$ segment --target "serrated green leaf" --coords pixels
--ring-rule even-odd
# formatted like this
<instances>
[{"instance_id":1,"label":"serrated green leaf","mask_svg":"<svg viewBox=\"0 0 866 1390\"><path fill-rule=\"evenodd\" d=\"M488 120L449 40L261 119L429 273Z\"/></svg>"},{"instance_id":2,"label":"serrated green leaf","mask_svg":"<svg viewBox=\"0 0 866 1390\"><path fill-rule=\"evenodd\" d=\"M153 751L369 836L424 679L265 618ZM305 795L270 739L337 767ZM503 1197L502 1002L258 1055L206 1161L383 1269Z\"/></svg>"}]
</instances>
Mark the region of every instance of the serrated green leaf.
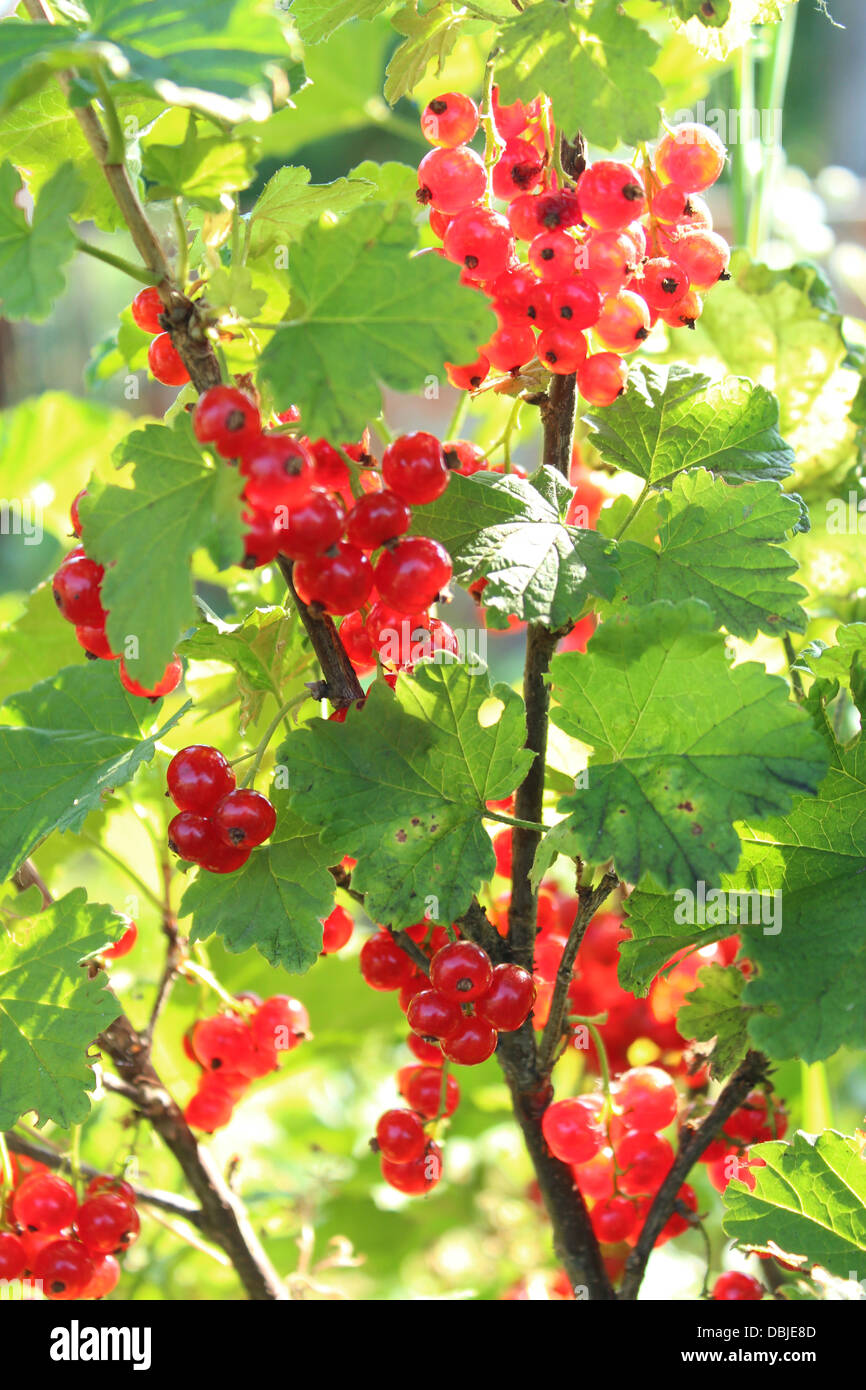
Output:
<instances>
[{"instance_id":1,"label":"serrated green leaf","mask_svg":"<svg viewBox=\"0 0 866 1390\"><path fill-rule=\"evenodd\" d=\"M742 1004L742 995L745 978L741 970L735 965L724 967L716 963L699 969L696 978L698 987L686 995L686 1001L677 1014L677 1028L687 1039L714 1043L709 1059L712 1074L724 1078L735 1069L748 1050L747 1023L749 1012Z\"/></svg>"},{"instance_id":2,"label":"serrated green leaf","mask_svg":"<svg viewBox=\"0 0 866 1390\"><path fill-rule=\"evenodd\" d=\"M384 98L392 105L412 92L423 78L430 64L435 61L439 73L445 60L456 44L466 19L466 11L444 0L421 13L417 0L397 11L391 18L392 25L404 38L387 65Z\"/></svg>"},{"instance_id":3,"label":"serrated green leaf","mask_svg":"<svg viewBox=\"0 0 866 1390\"><path fill-rule=\"evenodd\" d=\"M273 695L280 706L284 703L283 689L286 681L295 678L309 662L309 655L303 651L303 630L298 622L282 608L257 608L239 624L224 623L215 614L207 612L207 620L177 646L180 655L226 663L237 671L240 699L239 727L241 733L258 718L268 695Z\"/></svg>"},{"instance_id":4,"label":"serrated green leaf","mask_svg":"<svg viewBox=\"0 0 866 1390\"><path fill-rule=\"evenodd\" d=\"M616 583L615 547L595 532L564 525L557 506L546 497L542 490L554 472L544 468L531 482L512 475L477 474L467 477L452 472L445 494L416 514L412 530L439 540L450 552L457 582L466 585L482 577L487 579L482 598L494 626L506 628L509 615L557 628L578 617L590 595L612 598Z\"/></svg>"},{"instance_id":5,"label":"serrated green leaf","mask_svg":"<svg viewBox=\"0 0 866 1390\"><path fill-rule=\"evenodd\" d=\"M211 273L208 280L208 303L216 309L232 310L241 318L254 320L260 315L267 300L267 291L254 287L252 271L248 267L235 265L228 267L221 267Z\"/></svg>"},{"instance_id":6,"label":"serrated green leaf","mask_svg":"<svg viewBox=\"0 0 866 1390\"><path fill-rule=\"evenodd\" d=\"M3 42L0 48L0 110L8 109L38 90L58 70L71 65L79 58L105 56L98 44L81 42L76 29L64 24L55 24L10 16L3 19Z\"/></svg>"},{"instance_id":7,"label":"serrated green leaf","mask_svg":"<svg viewBox=\"0 0 866 1390\"><path fill-rule=\"evenodd\" d=\"M763 1159L766 1166L751 1169L756 1184L752 1192L738 1181L730 1182L723 1195L727 1211L723 1224L728 1235L739 1242L765 1251L772 1243L785 1254L817 1264L839 1278L861 1281L866 1277L866 1163L857 1141L831 1129L813 1138L798 1132L791 1143L774 1142L755 1145L752 1151Z\"/></svg>"},{"instance_id":8,"label":"serrated green leaf","mask_svg":"<svg viewBox=\"0 0 866 1390\"><path fill-rule=\"evenodd\" d=\"M0 878L6 879L46 835L55 830L77 829L110 791L133 778L139 766L152 758L156 742L180 719L186 707L153 734L147 734L161 705L128 694L120 684L117 666L112 662L93 662L65 668L29 690L8 696L3 713L18 722L0 727Z\"/></svg>"},{"instance_id":9,"label":"serrated green leaf","mask_svg":"<svg viewBox=\"0 0 866 1390\"><path fill-rule=\"evenodd\" d=\"M6 161L0 168L0 306L5 317L13 321L25 318L38 321L48 316L54 302L65 289L65 267L75 252L75 235L69 224L69 217L81 203L85 190L83 182L71 163L64 163L44 185L37 199L30 222L15 200L22 188L20 174Z\"/></svg>"},{"instance_id":10,"label":"serrated green leaf","mask_svg":"<svg viewBox=\"0 0 866 1390\"><path fill-rule=\"evenodd\" d=\"M58 620L57 608L50 584L44 584L34 592L20 618L0 631L0 703L10 694L53 676L59 668L81 658L83 654L70 624Z\"/></svg>"},{"instance_id":11,"label":"serrated green leaf","mask_svg":"<svg viewBox=\"0 0 866 1390\"><path fill-rule=\"evenodd\" d=\"M523 747L525 730L522 701L507 685L491 686L485 669L421 662L413 678L401 676L393 693L384 681L374 681L363 710L350 710L344 725L320 719L289 735L276 756L288 769L291 806L310 823L320 827L322 842L336 863L347 852L358 858L352 885L366 895L366 909L375 920L400 928L420 920L428 910L432 920L449 923L468 908L473 891L493 874L494 854L483 821L486 800L506 795L522 780L533 758ZM498 718L494 709L486 716L491 700L503 706Z\"/></svg>"},{"instance_id":12,"label":"serrated green leaf","mask_svg":"<svg viewBox=\"0 0 866 1390\"><path fill-rule=\"evenodd\" d=\"M194 115L190 113L185 138L177 144L142 141L142 174L148 185L146 196L149 202L183 196L207 207L219 208L222 194L246 188L252 180L256 161L256 148L254 139L241 136L229 139L222 132L204 133L198 128Z\"/></svg>"},{"instance_id":13,"label":"serrated green leaf","mask_svg":"<svg viewBox=\"0 0 866 1390\"><path fill-rule=\"evenodd\" d=\"M588 785L562 801L559 809L568 813L584 858L598 864L612 858L620 877L634 884L646 873L665 886L692 885L696 879L715 884L722 872L736 868L741 846L733 822L747 815L764 816L789 807L795 794L815 791L827 765L826 745L803 711L789 700L787 684L754 662L731 667L707 606L695 599L675 605L660 601L605 622L592 638L585 654L566 653L553 658L550 678L557 703L550 715L556 726L595 749L588 768Z\"/></svg>"},{"instance_id":14,"label":"serrated green leaf","mask_svg":"<svg viewBox=\"0 0 866 1390\"><path fill-rule=\"evenodd\" d=\"M329 37L346 22L357 19L371 19L387 10L392 0L294 0L291 9L291 15L304 41L310 44L316 44Z\"/></svg>"},{"instance_id":15,"label":"serrated green leaf","mask_svg":"<svg viewBox=\"0 0 866 1390\"><path fill-rule=\"evenodd\" d=\"M40 1123L53 1122L65 1129L83 1122L91 1109L87 1093L95 1088L95 1078L86 1054L96 1038L122 1012L118 1001L107 989L104 973L91 977L79 966L83 957L118 939L127 922L107 906L87 903L85 890L78 887L32 917L14 920L0 936L0 1130L11 1128L27 1111L36 1110Z\"/></svg>"},{"instance_id":16,"label":"serrated green leaf","mask_svg":"<svg viewBox=\"0 0 866 1390\"><path fill-rule=\"evenodd\" d=\"M131 675L147 687L157 681L170 660L180 635L195 619L191 557L197 548L204 546L220 569L239 561L243 551L239 496L242 482L236 470L223 462L209 463L194 440L187 415L177 416L172 427L153 423L129 434L115 452L117 465L131 464L131 487L94 481L81 505L82 535L88 554L106 566L101 599L108 613L107 631L114 650L126 654L129 637L137 640L137 656L126 659Z\"/></svg>"},{"instance_id":17,"label":"serrated green leaf","mask_svg":"<svg viewBox=\"0 0 866 1390\"><path fill-rule=\"evenodd\" d=\"M597 0L590 11L553 0L541 0L502 27L500 41L504 56L497 62L496 75L503 104L519 98L529 102L541 91L551 97L556 124L570 139L581 129L589 142L610 150L620 143L635 145L657 136L663 89L651 70L660 49L656 42L613 0Z\"/></svg>"},{"instance_id":18,"label":"serrated green leaf","mask_svg":"<svg viewBox=\"0 0 866 1390\"><path fill-rule=\"evenodd\" d=\"M590 440L607 462L635 474L654 487L670 486L674 477L685 469L703 467L733 483L786 478L792 471L794 454L778 431L779 412L777 403L766 388L732 376L714 384L703 374L678 364L660 368L643 363L630 373L628 390L609 407L586 414L592 427Z\"/></svg>"},{"instance_id":19,"label":"serrated green leaf","mask_svg":"<svg viewBox=\"0 0 866 1390\"><path fill-rule=\"evenodd\" d=\"M334 900L334 880L327 870L331 860L320 842L318 829L306 824L288 808L286 793L269 793L278 811L278 823L271 841L253 851L246 864L229 876L200 871L185 893L180 906L180 917L193 916L191 939L198 940L217 933L230 951L240 953L255 946L269 963L295 973L303 973L314 964L322 947L322 921L331 911Z\"/></svg>"},{"instance_id":20,"label":"serrated green leaf","mask_svg":"<svg viewBox=\"0 0 866 1390\"><path fill-rule=\"evenodd\" d=\"M381 203L394 204L398 203L411 204L418 186L417 171L415 167L395 161L387 161L379 164L372 160L365 160L353 168L348 175L350 180L363 180L372 186L370 197Z\"/></svg>"},{"instance_id":21,"label":"serrated green leaf","mask_svg":"<svg viewBox=\"0 0 866 1390\"><path fill-rule=\"evenodd\" d=\"M340 214L351 210L373 194L374 186L355 170L350 178L340 178L324 185L310 184L310 171L303 167L286 166L278 170L267 183L249 215L249 257L259 258L273 252L279 245L297 241L310 222L317 222L324 213Z\"/></svg>"},{"instance_id":22,"label":"serrated green leaf","mask_svg":"<svg viewBox=\"0 0 866 1390\"><path fill-rule=\"evenodd\" d=\"M686 594L703 600L728 632L751 641L759 631L779 635L786 631L804 632L807 618L799 603L807 590L789 578L798 566L780 544L800 520L800 504L785 495L776 482L745 483L735 488L701 468L677 475L670 491L658 500L658 543L647 546L626 538L620 542L617 561L622 579L613 606L644 604L660 598L675 601Z\"/></svg>"},{"instance_id":23,"label":"serrated green leaf","mask_svg":"<svg viewBox=\"0 0 866 1390\"><path fill-rule=\"evenodd\" d=\"M419 391L429 376L441 377L444 360L469 361L493 328L492 315L476 293L460 285L453 268L436 255L409 256L417 241L409 208L368 204L347 215L336 227L308 227L291 257L292 320L275 333L261 357L261 373L277 397L303 401L305 428L311 437L356 438L381 409L380 385L402 391Z\"/></svg>"}]
</instances>

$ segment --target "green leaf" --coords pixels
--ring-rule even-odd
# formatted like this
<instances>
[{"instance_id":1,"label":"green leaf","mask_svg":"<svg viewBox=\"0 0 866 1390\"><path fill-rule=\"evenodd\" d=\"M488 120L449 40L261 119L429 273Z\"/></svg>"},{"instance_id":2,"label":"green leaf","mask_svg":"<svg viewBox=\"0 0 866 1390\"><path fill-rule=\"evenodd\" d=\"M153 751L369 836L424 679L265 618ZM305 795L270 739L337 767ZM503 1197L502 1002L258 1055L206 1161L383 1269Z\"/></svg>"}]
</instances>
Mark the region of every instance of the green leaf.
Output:
<instances>
[{"instance_id":1,"label":"green leaf","mask_svg":"<svg viewBox=\"0 0 866 1390\"><path fill-rule=\"evenodd\" d=\"M91 1109L87 1093L95 1088L95 1078L87 1053L97 1036L122 1012L117 998L108 991L103 972L91 978L79 964L85 956L118 939L127 923L108 906L87 903L85 889L77 888L28 919L17 919L0 934L0 1130L11 1128L26 1112L37 1111L40 1123L53 1122L64 1129L83 1122Z\"/></svg>"},{"instance_id":2,"label":"green leaf","mask_svg":"<svg viewBox=\"0 0 866 1390\"><path fill-rule=\"evenodd\" d=\"M568 653L555 657L550 669L557 704L550 715L556 726L595 749L588 768L588 785L561 801L559 810L568 811L583 858L597 864L613 857L618 876L634 884L646 873L664 886L717 881L720 873L736 868L741 846L732 822L751 814L757 817L788 809L795 794L815 791L827 765L826 745L803 711L789 700L787 684L754 662L732 667L726 657L724 636L714 631L710 609L695 599L675 605L660 600L605 622L590 640L586 654Z\"/></svg>"},{"instance_id":3,"label":"green leaf","mask_svg":"<svg viewBox=\"0 0 866 1390\"><path fill-rule=\"evenodd\" d=\"M154 734L145 734L161 705L128 694L121 685L114 662L95 662L64 668L52 678L6 698L4 714L18 722L0 727L0 878L7 878L47 834L54 830L79 829L90 811L98 809L107 793L133 778L139 766L151 759L157 741L181 718L186 706Z\"/></svg>"},{"instance_id":4,"label":"green leaf","mask_svg":"<svg viewBox=\"0 0 866 1390\"><path fill-rule=\"evenodd\" d=\"M421 13L417 1L400 8L391 18L392 25L404 38L387 65L384 98L392 105L412 92L424 77L429 65L435 61L437 75L441 72L444 61L456 44L466 19L466 12L462 7L457 8L446 0Z\"/></svg>"},{"instance_id":5,"label":"green leaf","mask_svg":"<svg viewBox=\"0 0 866 1390\"><path fill-rule=\"evenodd\" d=\"M259 718L266 698L271 694L282 706L284 684L308 664L309 656L302 651L302 627L283 608L255 608L239 625L225 623L208 610L207 620L177 646L179 654L205 661L218 661L232 666L237 673L241 704L239 720L241 734Z\"/></svg>"},{"instance_id":6,"label":"green leaf","mask_svg":"<svg viewBox=\"0 0 866 1390\"><path fill-rule=\"evenodd\" d=\"M731 0L705 0L673 0L675 14L686 23L693 18L697 18L701 24L708 28L721 28L726 24L731 12Z\"/></svg>"},{"instance_id":7,"label":"green leaf","mask_svg":"<svg viewBox=\"0 0 866 1390\"><path fill-rule=\"evenodd\" d=\"M334 881L327 868L332 861L320 842L318 829L307 825L287 807L286 793L271 792L270 796L278 810L278 824L269 843L254 850L245 865L231 875L217 875L201 870L184 894L180 907L180 917L193 916L191 940L198 940L217 933L231 952L240 953L254 946L271 965L302 974L314 964L322 947L322 920L330 913L334 902Z\"/></svg>"},{"instance_id":8,"label":"green leaf","mask_svg":"<svg viewBox=\"0 0 866 1390\"><path fill-rule=\"evenodd\" d=\"M443 360L469 361L493 328L492 315L476 293L460 285L453 267L434 254L408 259L417 239L409 208L367 204L347 215L337 226L309 226L291 257L292 320L273 335L261 358L261 373L279 399L298 399L304 404L304 427L311 437L356 438L381 409L381 385L407 392L421 390L427 377L442 377Z\"/></svg>"},{"instance_id":9,"label":"green leaf","mask_svg":"<svg viewBox=\"0 0 866 1390\"><path fill-rule=\"evenodd\" d=\"M509 614L557 628L578 617L590 595L612 598L616 582L614 546L595 532L568 526L561 521L559 508L539 489L553 480L553 470L543 469L531 482L514 476L478 473L468 478L452 472L446 493L417 513L412 530L440 541L451 554L456 582L466 585L482 577L488 579L482 597L493 626L506 628Z\"/></svg>"},{"instance_id":10,"label":"green leaf","mask_svg":"<svg viewBox=\"0 0 866 1390\"><path fill-rule=\"evenodd\" d=\"M309 823L318 826L333 863L349 852L360 861L353 871L353 887L366 894L366 907L373 919L399 928L414 923L428 911L432 921L451 922L468 908L473 891L494 872L494 854L483 821L486 800L507 795L523 778L534 756L523 748L525 729L522 700L506 685L491 687L486 671L455 664L420 663L413 678L401 676L393 693L383 681L374 681L363 710L351 710L344 725L320 719L291 734L278 752L278 762L288 768L291 807Z\"/></svg>"},{"instance_id":11,"label":"green leaf","mask_svg":"<svg viewBox=\"0 0 866 1390\"><path fill-rule=\"evenodd\" d=\"M786 1255L818 1265L842 1279L860 1281L866 1278L866 1163L857 1141L830 1129L814 1137L798 1132L790 1144L775 1141L754 1146L754 1153L764 1159L766 1166L753 1168L754 1192L738 1181L730 1182L723 1195L727 1211L723 1224L727 1234L741 1244L767 1251L771 1242Z\"/></svg>"},{"instance_id":12,"label":"green leaf","mask_svg":"<svg viewBox=\"0 0 866 1390\"><path fill-rule=\"evenodd\" d=\"M69 26L12 17L3 18L3 41L0 50L0 110L9 109L19 101L30 96L49 80L55 71L70 65L87 54L94 57L100 56L100 45L91 43L79 44L77 32Z\"/></svg>"},{"instance_id":13,"label":"green leaf","mask_svg":"<svg viewBox=\"0 0 866 1390\"><path fill-rule=\"evenodd\" d=\"M238 562L242 554L239 493L242 481L235 470L222 461L210 464L194 441L188 417L183 413L169 426L153 423L129 434L115 452L118 465L131 464L133 487L93 482L80 508L83 539L88 553L107 567L101 597L109 616L106 629L115 652L135 652L128 639L137 639L137 656L126 659L131 675L146 686L157 681L171 658L180 634L194 622L192 554L203 545L219 569Z\"/></svg>"},{"instance_id":14,"label":"green leaf","mask_svg":"<svg viewBox=\"0 0 866 1390\"><path fill-rule=\"evenodd\" d=\"M746 978L736 965L724 967L718 964L712 964L697 971L697 988L686 995L686 1002L677 1015L677 1027L684 1037L703 1042L715 1042L709 1057L711 1070L716 1077L724 1077L733 1072L748 1050L747 1023L749 1012L742 1004L742 994Z\"/></svg>"},{"instance_id":15,"label":"green leaf","mask_svg":"<svg viewBox=\"0 0 866 1390\"><path fill-rule=\"evenodd\" d=\"M59 668L83 657L83 652L76 639L71 625L58 619L58 613L51 586L45 583L34 592L20 618L0 631L0 705L9 694L53 676Z\"/></svg>"},{"instance_id":16,"label":"green leaf","mask_svg":"<svg viewBox=\"0 0 866 1390\"><path fill-rule=\"evenodd\" d=\"M37 199L30 222L15 201L22 188L21 177L8 161L0 167L0 303L4 317L13 321L25 318L38 321L48 316L54 302L65 289L65 266L75 253L75 234L69 224L69 217L81 203L85 191L83 182L71 163L64 163L44 185Z\"/></svg>"},{"instance_id":17,"label":"green leaf","mask_svg":"<svg viewBox=\"0 0 866 1390\"><path fill-rule=\"evenodd\" d=\"M542 90L551 98L558 128L570 138L580 129L590 143L610 150L620 143L632 145L657 137L663 89L651 70L660 49L656 42L613 0L597 0L590 11L555 0L542 0L502 27L500 41L504 56L497 62L496 75L503 104L519 98L529 102Z\"/></svg>"},{"instance_id":18,"label":"green leaf","mask_svg":"<svg viewBox=\"0 0 866 1390\"><path fill-rule=\"evenodd\" d=\"M307 226L326 213L337 214L349 211L371 196L374 190L372 184L355 171L351 178L341 178L324 185L310 184L310 171L303 167L285 166L277 171L267 183L249 215L249 256L256 258L272 253L276 247L298 240ZM413 191L417 179L413 179Z\"/></svg>"},{"instance_id":19,"label":"green leaf","mask_svg":"<svg viewBox=\"0 0 866 1390\"><path fill-rule=\"evenodd\" d=\"M640 605L659 599L678 600L684 593L703 600L728 632L751 641L759 631L779 635L785 631L805 631L806 617L798 602L807 591L789 578L798 565L779 544L799 522L800 506L773 481L746 483L734 488L701 468L676 476L671 491L658 500L658 544L647 546L628 539L621 540L617 557L622 581L614 604Z\"/></svg>"},{"instance_id":20,"label":"green leaf","mask_svg":"<svg viewBox=\"0 0 866 1390\"><path fill-rule=\"evenodd\" d=\"M184 140L174 144L142 142L142 173L149 186L146 195L149 202L183 196L203 206L218 208L221 195L246 188L252 180L255 167L255 143L251 138L239 137L230 139L212 127L213 134L201 134L194 115L190 112Z\"/></svg>"},{"instance_id":21,"label":"green leaf","mask_svg":"<svg viewBox=\"0 0 866 1390\"><path fill-rule=\"evenodd\" d=\"M369 196L378 202L389 204L411 204L418 186L417 171L415 167L395 161L380 163L366 159L349 172L349 179L356 181L362 180L372 185L372 191Z\"/></svg>"},{"instance_id":22,"label":"green leaf","mask_svg":"<svg viewBox=\"0 0 866 1390\"><path fill-rule=\"evenodd\" d=\"M255 320L261 313L268 297L266 290L254 287L252 271L248 267L237 265L221 267L211 273L208 279L208 303L215 309L231 309L241 318Z\"/></svg>"},{"instance_id":23,"label":"green leaf","mask_svg":"<svg viewBox=\"0 0 866 1390\"><path fill-rule=\"evenodd\" d=\"M730 377L714 384L703 374L676 364L662 368L643 363L630 373L628 390L609 407L586 414L592 428L590 439L606 462L635 474L654 487L669 486L676 475L685 469L703 467L733 483L785 478L792 472L793 452L778 432L779 407L769 391L748 381Z\"/></svg>"},{"instance_id":24,"label":"green leaf","mask_svg":"<svg viewBox=\"0 0 866 1390\"><path fill-rule=\"evenodd\" d=\"M304 41L310 44L316 44L329 37L346 22L357 19L372 19L390 8L391 0L294 0L291 9L291 14Z\"/></svg>"}]
</instances>

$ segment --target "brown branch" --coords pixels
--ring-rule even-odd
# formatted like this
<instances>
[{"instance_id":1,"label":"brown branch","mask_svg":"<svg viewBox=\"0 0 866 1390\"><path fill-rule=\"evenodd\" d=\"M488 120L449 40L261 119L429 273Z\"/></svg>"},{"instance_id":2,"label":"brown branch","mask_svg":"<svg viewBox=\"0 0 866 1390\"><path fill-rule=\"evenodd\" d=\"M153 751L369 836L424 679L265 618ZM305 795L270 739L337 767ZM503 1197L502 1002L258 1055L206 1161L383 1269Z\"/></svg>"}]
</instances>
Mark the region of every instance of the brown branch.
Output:
<instances>
[{"instance_id":1,"label":"brown branch","mask_svg":"<svg viewBox=\"0 0 866 1390\"><path fill-rule=\"evenodd\" d=\"M752 1089L766 1079L769 1063L763 1054L750 1051L721 1092L713 1108L697 1128L683 1131L688 1136L681 1146L669 1172L654 1198L637 1242L628 1258L618 1298L624 1300L635 1299L643 1279L647 1263L657 1237L675 1210L678 1193L689 1172L715 1137L720 1133L724 1124L739 1107Z\"/></svg>"},{"instance_id":2,"label":"brown branch","mask_svg":"<svg viewBox=\"0 0 866 1390\"><path fill-rule=\"evenodd\" d=\"M562 1035L569 988L578 951L588 926L594 915L618 885L618 879L615 874L605 873L597 887L578 885L577 889L579 908L571 928L558 968L548 1018L539 1047L539 1068L542 1074L548 1073L553 1064Z\"/></svg>"},{"instance_id":3,"label":"brown branch","mask_svg":"<svg viewBox=\"0 0 866 1390\"><path fill-rule=\"evenodd\" d=\"M319 611L317 606L308 606L301 601L296 592L293 581L293 562L280 555L278 563L288 589L295 603L322 670L324 683L317 693L323 698L327 698L335 708L343 708L363 698L364 693L355 671L342 643L332 618L326 613Z\"/></svg>"},{"instance_id":4,"label":"brown branch","mask_svg":"<svg viewBox=\"0 0 866 1390\"><path fill-rule=\"evenodd\" d=\"M546 403L542 403L541 412L544 429L544 447L542 461L544 465L555 469L568 479L570 471L577 398L575 375L558 375L553 377Z\"/></svg>"}]
</instances>

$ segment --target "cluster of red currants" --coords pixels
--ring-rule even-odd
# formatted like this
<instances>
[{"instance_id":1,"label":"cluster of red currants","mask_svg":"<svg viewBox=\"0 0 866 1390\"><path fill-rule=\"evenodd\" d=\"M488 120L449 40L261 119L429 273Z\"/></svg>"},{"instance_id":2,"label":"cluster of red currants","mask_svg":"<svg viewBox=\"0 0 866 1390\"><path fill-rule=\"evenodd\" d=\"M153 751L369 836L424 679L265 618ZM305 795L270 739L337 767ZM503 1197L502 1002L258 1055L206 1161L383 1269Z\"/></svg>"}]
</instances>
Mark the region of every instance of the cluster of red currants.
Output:
<instances>
[{"instance_id":1,"label":"cluster of red currants","mask_svg":"<svg viewBox=\"0 0 866 1390\"><path fill-rule=\"evenodd\" d=\"M698 194L718 179L725 165L726 149L711 129L691 122L677 127L661 139L652 162L639 169L615 160L600 160L582 168L573 183L557 174L550 156L556 139L549 98L500 106L495 87L486 138L497 155L492 165L469 146L481 123L478 108L469 96L449 91L430 102L420 117L423 134L434 147L420 162L418 200L431 208L430 229L442 240L441 254L461 267L461 280L489 297L499 325L472 364L446 364L451 384L460 389L477 390L491 371L514 375L536 358L554 374L577 374L578 390L591 405L607 406L625 389L628 372L624 356L638 349L659 317L670 327L693 326L703 309L700 295L726 275L731 253L725 241L713 231L710 211ZM525 261L517 255L519 242L529 243ZM593 351L587 344L586 331L592 331Z\"/></svg>"},{"instance_id":2,"label":"cluster of red currants","mask_svg":"<svg viewBox=\"0 0 866 1390\"><path fill-rule=\"evenodd\" d=\"M132 317L139 328L146 333L154 335L148 350L148 363L151 373L157 381L169 386L182 386L190 380L189 374L169 335L161 325L160 318L164 313L164 306L156 288L149 287L140 291L133 300L131 306Z\"/></svg>"},{"instance_id":3,"label":"cluster of red currants","mask_svg":"<svg viewBox=\"0 0 866 1390\"><path fill-rule=\"evenodd\" d=\"M138 1238L140 1227L133 1188L123 1180L106 1175L95 1177L88 1184L83 1202L79 1203L75 1187L32 1159L11 1155L14 1186L5 1201L0 1232L0 1281L27 1280L41 1287L44 1296L52 1300L99 1299L112 1291L119 1281L120 1268L116 1257Z\"/></svg>"},{"instance_id":4,"label":"cluster of red currants","mask_svg":"<svg viewBox=\"0 0 866 1390\"><path fill-rule=\"evenodd\" d=\"M452 1115L459 1102L459 1084L444 1068L445 1062L477 1066L495 1052L499 1032L519 1029L532 1009L535 992L531 974L517 965L506 963L494 967L486 951L468 940L450 940L446 928L423 922L407 929L407 934L429 961L429 973L419 968L387 929L379 931L365 942L359 962L365 983L378 990L399 990L400 1004L411 1028L408 1043L417 1063L400 1069L397 1086L410 1108L387 1110L377 1124L375 1147L381 1155L382 1175L389 1184L408 1195L422 1195L435 1186L441 1176L441 1149L427 1135L425 1126Z\"/></svg>"},{"instance_id":5,"label":"cluster of red currants","mask_svg":"<svg viewBox=\"0 0 866 1390\"><path fill-rule=\"evenodd\" d=\"M105 628L108 615L101 603L101 589L105 568L86 555L84 546L79 544L65 557L54 576L52 585L55 602L62 616L74 625L76 637L89 659L119 660L120 683L131 694L153 699L169 694L180 684L183 670L180 658L174 656L154 688L147 689L129 675L123 657L112 651ZM74 536L81 537L79 503L87 490L83 489L74 499L69 512Z\"/></svg>"},{"instance_id":6,"label":"cluster of red currants","mask_svg":"<svg viewBox=\"0 0 866 1390\"><path fill-rule=\"evenodd\" d=\"M292 1050L311 1035L307 1010L301 1002L289 996L277 995L263 1001L253 993L238 995L238 1002L247 1009L248 1013L222 1013L196 1022L184 1039L186 1055L202 1069L200 1080L184 1111L185 1118L191 1127L210 1133L228 1124L236 1104L254 1081L277 1070L282 1055Z\"/></svg>"},{"instance_id":7,"label":"cluster of red currants","mask_svg":"<svg viewBox=\"0 0 866 1390\"><path fill-rule=\"evenodd\" d=\"M268 798L252 789L237 789L234 772L222 753L209 745L190 745L174 755L167 770L167 792L179 810L168 826L169 848L184 860L216 873L234 872L247 862L252 849L271 837L276 824L276 812Z\"/></svg>"}]
</instances>

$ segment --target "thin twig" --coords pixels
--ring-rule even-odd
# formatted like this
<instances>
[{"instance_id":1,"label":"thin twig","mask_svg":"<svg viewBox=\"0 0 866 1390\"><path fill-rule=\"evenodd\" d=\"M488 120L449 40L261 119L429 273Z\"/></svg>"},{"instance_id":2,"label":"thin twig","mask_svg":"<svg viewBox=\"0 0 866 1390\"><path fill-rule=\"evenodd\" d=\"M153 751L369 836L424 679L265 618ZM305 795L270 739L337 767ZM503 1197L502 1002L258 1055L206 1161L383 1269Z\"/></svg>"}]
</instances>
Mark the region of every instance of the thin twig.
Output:
<instances>
[{"instance_id":1,"label":"thin twig","mask_svg":"<svg viewBox=\"0 0 866 1390\"><path fill-rule=\"evenodd\" d=\"M548 1018L539 1047L539 1068L542 1073L549 1072L562 1037L569 990L578 951L587 928L594 915L617 886L618 880L615 874L605 872L597 888L579 885L577 889L579 907L570 931L558 968Z\"/></svg>"}]
</instances>

